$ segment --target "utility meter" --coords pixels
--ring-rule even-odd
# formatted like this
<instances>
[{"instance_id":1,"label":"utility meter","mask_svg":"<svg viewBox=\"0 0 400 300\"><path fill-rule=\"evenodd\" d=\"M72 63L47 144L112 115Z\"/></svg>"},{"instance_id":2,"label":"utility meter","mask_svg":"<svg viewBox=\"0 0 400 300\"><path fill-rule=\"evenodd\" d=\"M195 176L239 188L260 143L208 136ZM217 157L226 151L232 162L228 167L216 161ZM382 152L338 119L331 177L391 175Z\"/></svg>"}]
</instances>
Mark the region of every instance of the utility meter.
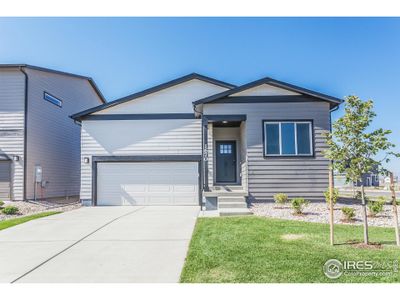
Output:
<instances>
[{"instance_id":1,"label":"utility meter","mask_svg":"<svg viewBox=\"0 0 400 300\"><path fill-rule=\"evenodd\" d=\"M42 167L40 166L35 166L35 182L38 183L42 182Z\"/></svg>"}]
</instances>

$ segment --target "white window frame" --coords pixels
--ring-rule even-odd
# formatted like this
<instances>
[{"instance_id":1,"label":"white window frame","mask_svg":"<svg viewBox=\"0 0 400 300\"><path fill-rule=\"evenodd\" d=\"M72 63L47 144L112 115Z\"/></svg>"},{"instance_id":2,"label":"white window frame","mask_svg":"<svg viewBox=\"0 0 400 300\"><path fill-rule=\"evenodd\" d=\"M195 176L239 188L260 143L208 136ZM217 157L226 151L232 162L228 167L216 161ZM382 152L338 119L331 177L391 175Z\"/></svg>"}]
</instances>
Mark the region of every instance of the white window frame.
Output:
<instances>
[{"instance_id":1,"label":"white window frame","mask_svg":"<svg viewBox=\"0 0 400 300\"><path fill-rule=\"evenodd\" d=\"M62 108L63 104L63 101L52 95L46 92L44 92L43 99L48 102L52 103L52 104L57 106L61 108Z\"/></svg>"},{"instance_id":2,"label":"white window frame","mask_svg":"<svg viewBox=\"0 0 400 300\"><path fill-rule=\"evenodd\" d=\"M285 156L294 157L309 157L314 155L313 142L313 121L293 121L289 120L275 121L271 121L263 120L263 132L264 138L263 142L264 154L265 157L287 157ZM282 154L282 130L281 132L282 123L294 123L294 136L295 150L295 154ZM310 146L310 154L303 154L305 153L298 154L297 135L297 124L309 124L309 132L310 140L309 138ZM268 140L266 126L268 124L277 124L279 129L279 154L268 154L267 151L267 138Z\"/></svg>"}]
</instances>

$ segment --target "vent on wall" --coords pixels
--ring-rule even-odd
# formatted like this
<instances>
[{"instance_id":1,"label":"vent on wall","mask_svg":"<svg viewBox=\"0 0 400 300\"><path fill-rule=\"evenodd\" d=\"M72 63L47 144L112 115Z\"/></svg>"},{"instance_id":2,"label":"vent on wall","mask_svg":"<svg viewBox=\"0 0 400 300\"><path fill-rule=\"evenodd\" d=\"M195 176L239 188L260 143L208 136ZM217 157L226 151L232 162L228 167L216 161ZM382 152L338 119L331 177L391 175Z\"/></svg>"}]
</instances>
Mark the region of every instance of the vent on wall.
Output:
<instances>
[{"instance_id":1,"label":"vent on wall","mask_svg":"<svg viewBox=\"0 0 400 300\"><path fill-rule=\"evenodd\" d=\"M44 100L45 100L59 107L62 107L62 103L63 104L62 100L61 100L54 96L49 94L50 93L44 92Z\"/></svg>"}]
</instances>

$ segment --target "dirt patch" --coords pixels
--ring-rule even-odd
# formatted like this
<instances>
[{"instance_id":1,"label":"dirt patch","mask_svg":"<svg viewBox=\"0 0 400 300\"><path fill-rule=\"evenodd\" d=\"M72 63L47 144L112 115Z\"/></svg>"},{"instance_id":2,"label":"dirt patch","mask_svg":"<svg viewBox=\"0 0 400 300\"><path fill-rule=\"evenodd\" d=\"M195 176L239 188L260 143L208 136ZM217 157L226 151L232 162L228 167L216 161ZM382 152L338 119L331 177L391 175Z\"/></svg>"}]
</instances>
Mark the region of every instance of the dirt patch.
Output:
<instances>
[{"instance_id":1,"label":"dirt patch","mask_svg":"<svg viewBox=\"0 0 400 300\"><path fill-rule=\"evenodd\" d=\"M234 279L234 273L221 266L213 268L207 273L207 275L208 277L212 279L211 283L212 282L226 282L233 281Z\"/></svg>"},{"instance_id":2,"label":"dirt patch","mask_svg":"<svg viewBox=\"0 0 400 300\"><path fill-rule=\"evenodd\" d=\"M307 215L303 213L292 213L293 216L301 217L305 217Z\"/></svg>"},{"instance_id":3,"label":"dirt patch","mask_svg":"<svg viewBox=\"0 0 400 300\"><path fill-rule=\"evenodd\" d=\"M344 219L340 219L341 222L349 224L354 224L356 221L357 220L351 219L352 220Z\"/></svg>"},{"instance_id":4,"label":"dirt patch","mask_svg":"<svg viewBox=\"0 0 400 300\"><path fill-rule=\"evenodd\" d=\"M354 241L353 240L349 241L345 244L348 244L355 248L362 249L373 249L371 250L377 249L381 249L383 248L382 244L378 243L371 242L368 244L363 243L358 241Z\"/></svg>"},{"instance_id":5,"label":"dirt patch","mask_svg":"<svg viewBox=\"0 0 400 300\"><path fill-rule=\"evenodd\" d=\"M297 240L304 239L305 237L305 235L303 234L286 234L281 236L281 238L284 240Z\"/></svg>"}]
</instances>

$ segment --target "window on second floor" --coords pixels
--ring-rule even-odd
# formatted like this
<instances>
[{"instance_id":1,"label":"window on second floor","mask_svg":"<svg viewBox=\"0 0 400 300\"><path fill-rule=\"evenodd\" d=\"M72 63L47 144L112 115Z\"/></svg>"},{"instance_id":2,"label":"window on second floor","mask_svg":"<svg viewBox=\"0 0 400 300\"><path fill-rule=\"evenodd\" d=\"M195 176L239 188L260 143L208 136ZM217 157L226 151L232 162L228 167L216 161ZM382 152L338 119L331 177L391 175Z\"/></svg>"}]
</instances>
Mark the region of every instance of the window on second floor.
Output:
<instances>
[{"instance_id":1,"label":"window on second floor","mask_svg":"<svg viewBox=\"0 0 400 300\"><path fill-rule=\"evenodd\" d=\"M59 107L62 107L62 103L63 104L62 100L61 100L54 96L49 94L50 93L44 92L44 100L45 100Z\"/></svg>"}]
</instances>

